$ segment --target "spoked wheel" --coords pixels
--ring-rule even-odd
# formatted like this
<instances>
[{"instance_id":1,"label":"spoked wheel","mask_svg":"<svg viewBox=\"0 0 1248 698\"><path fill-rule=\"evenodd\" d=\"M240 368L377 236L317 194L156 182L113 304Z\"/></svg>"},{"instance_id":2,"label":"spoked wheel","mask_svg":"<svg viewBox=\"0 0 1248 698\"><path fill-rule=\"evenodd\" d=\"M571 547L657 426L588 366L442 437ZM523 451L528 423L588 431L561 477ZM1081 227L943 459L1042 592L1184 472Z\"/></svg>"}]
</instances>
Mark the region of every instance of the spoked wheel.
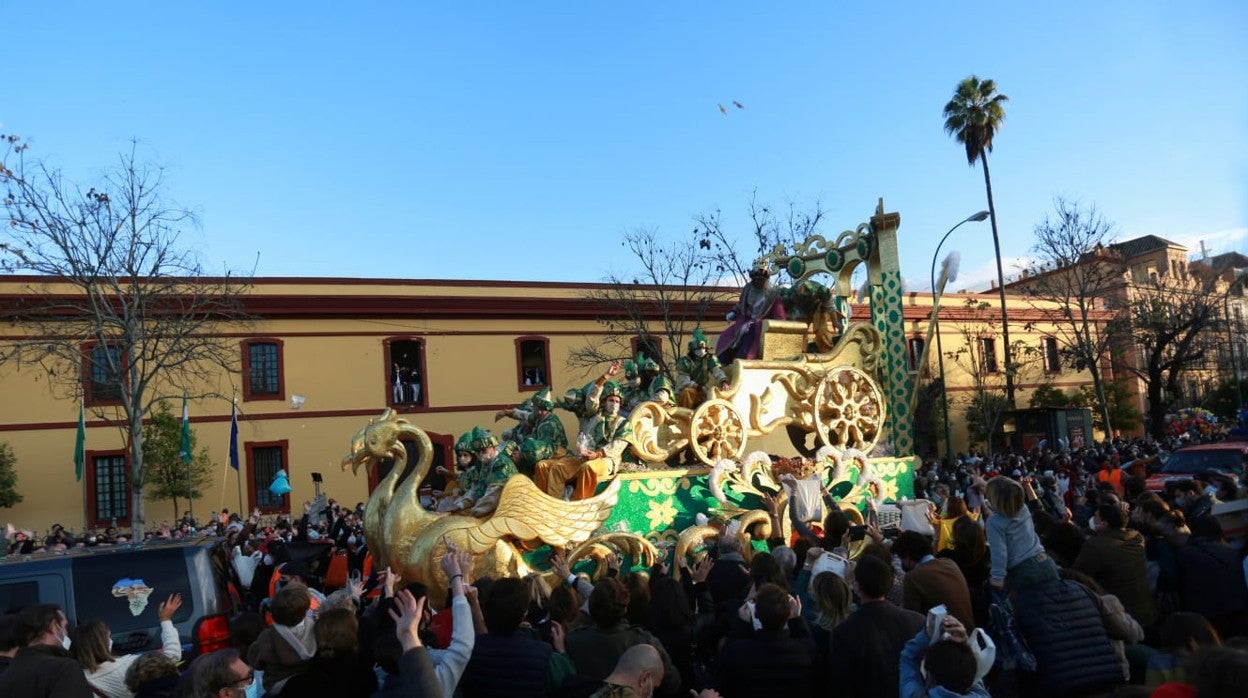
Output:
<instances>
[{"instance_id":1,"label":"spoked wheel","mask_svg":"<svg viewBox=\"0 0 1248 698\"><path fill-rule=\"evenodd\" d=\"M882 392L874 380L860 369L850 366L842 366L830 370L817 387L814 399L815 425L821 443L843 449L854 448L869 453L882 435L886 410Z\"/></svg>"},{"instance_id":2,"label":"spoked wheel","mask_svg":"<svg viewBox=\"0 0 1248 698\"><path fill-rule=\"evenodd\" d=\"M705 464L712 465L722 459L739 459L745 449L747 433L744 419L730 403L721 399L713 399L705 402L694 411L690 426L690 444L697 458Z\"/></svg>"}]
</instances>

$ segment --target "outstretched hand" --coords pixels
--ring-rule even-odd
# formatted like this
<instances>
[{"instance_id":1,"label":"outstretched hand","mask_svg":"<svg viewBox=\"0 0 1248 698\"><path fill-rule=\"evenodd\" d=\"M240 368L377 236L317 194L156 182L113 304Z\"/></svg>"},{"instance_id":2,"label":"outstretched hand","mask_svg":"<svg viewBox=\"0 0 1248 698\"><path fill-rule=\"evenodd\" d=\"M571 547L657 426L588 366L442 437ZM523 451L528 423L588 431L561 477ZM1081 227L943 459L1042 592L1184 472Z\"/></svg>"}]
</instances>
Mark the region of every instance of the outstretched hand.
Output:
<instances>
[{"instance_id":1,"label":"outstretched hand","mask_svg":"<svg viewBox=\"0 0 1248 698\"><path fill-rule=\"evenodd\" d=\"M161 621L171 620L175 613L181 606L183 602L182 597L180 593L175 593L170 595L166 601L161 603L158 609L158 619Z\"/></svg>"},{"instance_id":2,"label":"outstretched hand","mask_svg":"<svg viewBox=\"0 0 1248 698\"><path fill-rule=\"evenodd\" d=\"M395 596L395 604L397 609L389 609L388 613L395 622L396 626L396 636L399 640L405 652L411 649L423 646L419 636L419 626L426 602L426 596L416 599L410 591L403 589Z\"/></svg>"}]
</instances>

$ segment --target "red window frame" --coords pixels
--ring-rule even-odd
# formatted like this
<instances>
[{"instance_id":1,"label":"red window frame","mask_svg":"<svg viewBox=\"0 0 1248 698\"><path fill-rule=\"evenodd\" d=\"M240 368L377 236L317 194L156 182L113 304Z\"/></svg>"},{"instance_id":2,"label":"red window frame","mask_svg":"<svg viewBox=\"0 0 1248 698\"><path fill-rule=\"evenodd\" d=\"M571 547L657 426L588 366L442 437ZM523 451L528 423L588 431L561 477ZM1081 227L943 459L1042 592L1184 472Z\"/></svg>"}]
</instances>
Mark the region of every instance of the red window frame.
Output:
<instances>
[{"instance_id":1,"label":"red window frame","mask_svg":"<svg viewBox=\"0 0 1248 698\"><path fill-rule=\"evenodd\" d=\"M124 464L126 507L127 517L117 519L116 524L119 528L130 526L133 506L132 476L131 476L129 455L126 451L118 449L85 451L84 475L84 497L86 501L86 517L87 525L92 528L106 527L112 524L112 519L104 519L99 516L94 486L96 474L96 459L104 457L122 457Z\"/></svg>"},{"instance_id":2,"label":"red window frame","mask_svg":"<svg viewBox=\"0 0 1248 698\"><path fill-rule=\"evenodd\" d=\"M284 341L274 338L252 338L241 342L241 360L243 391L243 401L285 401L284 352ZM251 373L250 348L255 345L262 345L269 344L275 345L277 355L278 389L276 394L266 393L256 393L252 392Z\"/></svg>"},{"instance_id":3,"label":"red window frame","mask_svg":"<svg viewBox=\"0 0 1248 698\"><path fill-rule=\"evenodd\" d=\"M383 351L384 359L382 367L383 375L382 384L384 388L386 405L400 412L417 412L425 410L431 405L429 385L429 375L427 371L427 343L425 338L420 336L396 336L383 339ZM392 360L392 346L393 342L413 342L420 345L419 358L419 369L421 380L421 399L416 403L396 403L393 399L391 380Z\"/></svg>"},{"instance_id":4,"label":"red window frame","mask_svg":"<svg viewBox=\"0 0 1248 698\"><path fill-rule=\"evenodd\" d=\"M535 392L551 386L551 380L549 340L546 336L519 336L515 340L517 375L517 390L521 392ZM540 383L529 385L524 384L525 377L524 373L526 369L523 360L523 345L527 342L538 343L542 344L543 364L542 368L544 380Z\"/></svg>"},{"instance_id":5,"label":"red window frame","mask_svg":"<svg viewBox=\"0 0 1248 698\"><path fill-rule=\"evenodd\" d=\"M96 398L93 393L93 368L92 355L95 349L105 343L97 342L88 342L79 346L82 355L81 364L81 379L84 404L88 407L121 405L123 400L119 397L114 399ZM119 357L121 362L122 382L119 390L125 390L125 380L127 365L125 354L121 353Z\"/></svg>"},{"instance_id":6,"label":"red window frame","mask_svg":"<svg viewBox=\"0 0 1248 698\"><path fill-rule=\"evenodd\" d=\"M256 483L255 450L262 448L280 448L282 467L286 472L289 481L293 482L289 456L289 440L277 440L277 441L255 442L245 442L246 464L248 471L247 487L248 495L248 511L258 507L257 488L261 486L268 488L267 484ZM291 512L290 505L291 497L289 492L283 496L283 503L279 508L267 507L261 508L261 514L287 514Z\"/></svg>"}]
</instances>

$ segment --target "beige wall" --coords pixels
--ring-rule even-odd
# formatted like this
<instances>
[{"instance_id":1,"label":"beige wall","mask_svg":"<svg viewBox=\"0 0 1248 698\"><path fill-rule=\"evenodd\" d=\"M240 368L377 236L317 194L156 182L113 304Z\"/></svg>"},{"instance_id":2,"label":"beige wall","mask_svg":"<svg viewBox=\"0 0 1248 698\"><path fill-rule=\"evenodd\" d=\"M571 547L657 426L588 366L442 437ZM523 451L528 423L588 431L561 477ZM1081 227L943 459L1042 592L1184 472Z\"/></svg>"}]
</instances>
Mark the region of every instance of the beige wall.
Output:
<instances>
[{"instance_id":1,"label":"beige wall","mask_svg":"<svg viewBox=\"0 0 1248 698\"><path fill-rule=\"evenodd\" d=\"M327 305L386 295L410 310L384 317L350 317L314 309L288 313L290 317L262 320L227 340L238 344L248 337L276 338L283 342L284 401L243 401L239 374L223 373L201 392L216 392L223 397L192 399L189 410L199 445L206 447L216 466L208 494L194 505L200 518L211 509L238 509L238 483L228 465L230 394L239 390L239 437L244 479L249 474L245 443L287 440L294 510L314 495L310 472L322 472L325 492L350 505L367 498L367 476L340 471L339 460L348 451L351 436L384 408L388 388L383 341L392 337L422 337L426 343L425 384L431 409L411 412L408 416L426 431L455 437L478 423L500 432L512 422L493 423L495 409L516 404L532 394L518 390L515 338L528 335L548 337L553 392L581 386L599 372L568 369L567 358L574 349L601 336L601 327L584 310L570 311L586 291L569 285L388 283L308 282L258 283L253 295L324 299ZM22 504L0 513L0 519L41 531L56 521L79 531L83 526L88 483L75 482L72 460L77 412L76 399L51 389L45 373L0 365L0 386L10 399L0 402L0 440L9 442L17 457ZM1038 343L1047 329L1032 303L1011 299L1011 338ZM947 294L944 301L942 331L946 353L955 350L962 339L957 324L975 320L958 314L965 295ZM925 335L931 300L929 294L909 294L905 309L907 337ZM118 428L92 424L87 433L87 450L119 450L125 445ZM434 318L422 311L423 299L472 298L462 310ZM954 387L953 418L959 424L962 409L957 388L969 385L969 376L953 362L946 361L948 383ZM147 519L149 527L175 515L170 502L148 502ZM515 309L487 316L473 309L501 299L527 299ZM1051 378L1061 386L1086 383L1087 376L1066 371ZM1040 381L1024 377L1019 383L1019 404ZM577 425L572 415L557 411L571 436ZM954 428L955 448L965 448L966 429ZM179 411L180 389L170 389L172 411ZM973 296L990 302L990 313L999 313L996 296ZM290 408L293 393L307 399L300 410ZM726 325L720 321L706 327L711 339ZM0 293L13 292L0 277ZM854 317L867 317L867 309L855 309ZM935 352L928 361L935 372Z\"/></svg>"}]
</instances>

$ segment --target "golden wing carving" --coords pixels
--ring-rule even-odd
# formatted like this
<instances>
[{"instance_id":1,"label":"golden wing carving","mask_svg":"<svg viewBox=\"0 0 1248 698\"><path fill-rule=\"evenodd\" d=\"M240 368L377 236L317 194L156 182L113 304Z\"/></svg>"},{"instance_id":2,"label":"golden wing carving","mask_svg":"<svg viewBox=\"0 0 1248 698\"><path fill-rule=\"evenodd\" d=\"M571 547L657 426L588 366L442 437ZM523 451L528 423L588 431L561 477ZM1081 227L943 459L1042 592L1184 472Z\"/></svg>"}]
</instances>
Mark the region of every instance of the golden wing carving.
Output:
<instances>
[{"instance_id":1,"label":"golden wing carving","mask_svg":"<svg viewBox=\"0 0 1248 698\"><path fill-rule=\"evenodd\" d=\"M475 554L479 554L491 548L499 539L510 538L525 542L538 540L555 547L564 547L587 540L607 519L618 499L620 481L613 479L605 491L592 498L574 501L565 501L553 498L543 492L526 476L514 476L508 480L501 494L499 504L493 515L466 533L468 548Z\"/></svg>"}]
</instances>

